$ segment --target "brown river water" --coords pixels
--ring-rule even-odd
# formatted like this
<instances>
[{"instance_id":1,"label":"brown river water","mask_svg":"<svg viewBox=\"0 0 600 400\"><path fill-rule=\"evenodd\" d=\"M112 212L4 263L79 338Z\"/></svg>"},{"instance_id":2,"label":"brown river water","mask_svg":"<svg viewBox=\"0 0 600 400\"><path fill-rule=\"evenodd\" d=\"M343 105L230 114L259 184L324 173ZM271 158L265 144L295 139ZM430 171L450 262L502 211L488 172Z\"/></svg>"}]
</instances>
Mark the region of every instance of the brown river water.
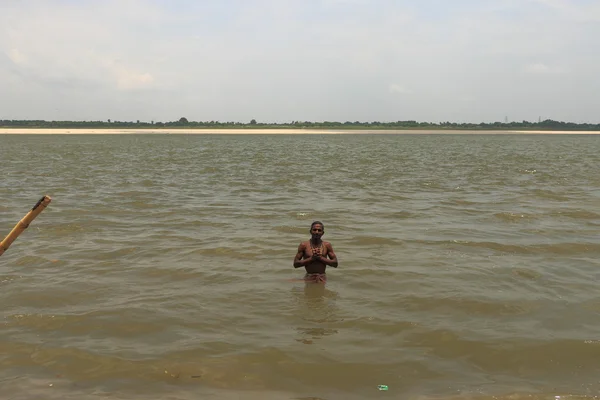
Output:
<instances>
[{"instance_id":1,"label":"brown river water","mask_svg":"<svg viewBox=\"0 0 600 400\"><path fill-rule=\"evenodd\" d=\"M0 399L478 399L485 400L590 399L600 394L600 135L407 134L289 135L188 135L182 134L76 135L0 135L0 239L4 237L42 195L52 196L52 203L0 258ZM312 220L321 220L339 259L339 269L328 269L328 284L305 284L291 264L299 242L307 239Z\"/></svg>"}]
</instances>

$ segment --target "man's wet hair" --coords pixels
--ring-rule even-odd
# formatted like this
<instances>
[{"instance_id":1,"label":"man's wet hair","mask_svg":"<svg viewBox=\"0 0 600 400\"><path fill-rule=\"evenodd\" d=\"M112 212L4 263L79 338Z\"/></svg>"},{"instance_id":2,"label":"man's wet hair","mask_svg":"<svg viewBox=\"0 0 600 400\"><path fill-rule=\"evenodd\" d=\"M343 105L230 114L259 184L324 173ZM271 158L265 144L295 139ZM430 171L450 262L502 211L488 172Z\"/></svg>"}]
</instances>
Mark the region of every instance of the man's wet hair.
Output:
<instances>
[{"instance_id":1,"label":"man's wet hair","mask_svg":"<svg viewBox=\"0 0 600 400\"><path fill-rule=\"evenodd\" d=\"M312 228L316 225L321 225L324 231L324 224L320 221L314 221L311 225L310 229L312 230Z\"/></svg>"}]
</instances>

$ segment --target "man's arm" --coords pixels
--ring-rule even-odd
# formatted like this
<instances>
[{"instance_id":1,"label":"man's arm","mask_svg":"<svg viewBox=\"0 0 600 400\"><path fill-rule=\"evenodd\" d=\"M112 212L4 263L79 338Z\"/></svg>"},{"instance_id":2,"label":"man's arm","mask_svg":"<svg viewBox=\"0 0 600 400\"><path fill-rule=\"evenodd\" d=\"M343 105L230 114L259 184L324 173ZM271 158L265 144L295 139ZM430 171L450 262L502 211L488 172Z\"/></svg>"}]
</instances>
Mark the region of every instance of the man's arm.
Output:
<instances>
[{"instance_id":1,"label":"man's arm","mask_svg":"<svg viewBox=\"0 0 600 400\"><path fill-rule=\"evenodd\" d=\"M312 259L302 259L305 253L305 244L301 243L298 247L297 253L294 259L293 264L294 268L298 268L306 266L306 265L312 261Z\"/></svg>"},{"instance_id":2,"label":"man's arm","mask_svg":"<svg viewBox=\"0 0 600 400\"><path fill-rule=\"evenodd\" d=\"M338 267L338 260L336 255L331 244L332 243L327 242L326 244L326 248L327 252L324 257L322 256L320 261L321 261L327 265L336 268Z\"/></svg>"}]
</instances>

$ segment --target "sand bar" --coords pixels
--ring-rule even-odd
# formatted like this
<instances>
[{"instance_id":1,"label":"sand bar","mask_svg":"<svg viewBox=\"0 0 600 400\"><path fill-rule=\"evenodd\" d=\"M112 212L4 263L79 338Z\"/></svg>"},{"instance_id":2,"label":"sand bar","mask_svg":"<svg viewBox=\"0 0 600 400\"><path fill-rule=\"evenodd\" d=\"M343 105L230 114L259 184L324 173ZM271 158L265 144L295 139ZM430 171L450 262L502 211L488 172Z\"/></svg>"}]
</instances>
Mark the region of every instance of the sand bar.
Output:
<instances>
[{"instance_id":1,"label":"sand bar","mask_svg":"<svg viewBox=\"0 0 600 400\"><path fill-rule=\"evenodd\" d=\"M600 134L600 131L564 131L520 130L414 130L363 130L321 129L183 129L99 129L87 128L71 129L59 128L55 129L41 128L0 128L0 134L101 134L218 134L257 134L261 135L272 134L581 134Z\"/></svg>"}]
</instances>

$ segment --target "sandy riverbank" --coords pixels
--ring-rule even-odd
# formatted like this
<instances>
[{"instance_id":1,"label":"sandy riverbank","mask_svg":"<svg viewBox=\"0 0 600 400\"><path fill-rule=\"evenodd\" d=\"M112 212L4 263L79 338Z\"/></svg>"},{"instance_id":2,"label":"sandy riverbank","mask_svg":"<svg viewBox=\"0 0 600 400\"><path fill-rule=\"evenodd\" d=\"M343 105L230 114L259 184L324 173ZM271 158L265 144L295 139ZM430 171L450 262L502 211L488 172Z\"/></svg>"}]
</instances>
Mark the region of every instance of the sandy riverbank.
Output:
<instances>
[{"instance_id":1,"label":"sandy riverbank","mask_svg":"<svg viewBox=\"0 0 600 400\"><path fill-rule=\"evenodd\" d=\"M371 134L600 134L600 131L530 131L492 130L348 130L306 129L85 129L49 129L41 128L37 129L17 128L0 128L0 134L262 134Z\"/></svg>"}]
</instances>

